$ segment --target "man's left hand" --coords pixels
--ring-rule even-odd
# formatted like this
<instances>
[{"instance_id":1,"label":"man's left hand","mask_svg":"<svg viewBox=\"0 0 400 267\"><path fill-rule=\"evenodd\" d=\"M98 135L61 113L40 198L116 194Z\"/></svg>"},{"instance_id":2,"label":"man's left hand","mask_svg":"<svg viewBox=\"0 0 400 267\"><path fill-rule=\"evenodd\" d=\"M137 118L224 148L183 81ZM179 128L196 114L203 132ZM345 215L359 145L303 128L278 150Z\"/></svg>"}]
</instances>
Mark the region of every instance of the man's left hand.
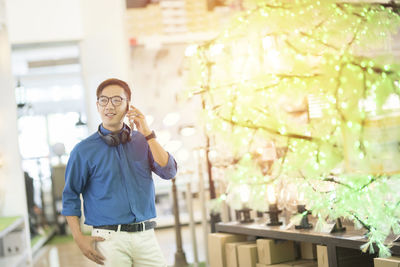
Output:
<instances>
[{"instance_id":1,"label":"man's left hand","mask_svg":"<svg viewBox=\"0 0 400 267\"><path fill-rule=\"evenodd\" d=\"M132 105L130 105L130 108L126 115L128 117L131 129L133 129L133 126L136 125L137 130L145 136L151 134L151 131L144 116L142 112Z\"/></svg>"}]
</instances>

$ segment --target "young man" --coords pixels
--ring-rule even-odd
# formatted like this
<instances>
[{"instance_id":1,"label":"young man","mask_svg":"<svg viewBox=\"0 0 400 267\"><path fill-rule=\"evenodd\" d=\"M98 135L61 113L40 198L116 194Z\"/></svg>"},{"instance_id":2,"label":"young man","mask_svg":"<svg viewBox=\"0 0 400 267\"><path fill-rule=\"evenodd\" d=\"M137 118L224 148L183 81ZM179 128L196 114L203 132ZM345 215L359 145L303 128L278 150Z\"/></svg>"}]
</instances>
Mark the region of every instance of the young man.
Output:
<instances>
[{"instance_id":1,"label":"young man","mask_svg":"<svg viewBox=\"0 0 400 267\"><path fill-rule=\"evenodd\" d=\"M66 183L63 193L63 207L62 214L65 215L72 232L75 241L85 256L100 265L124 267L148 267L152 266L157 267L167 266L163 255L157 242L154 232L155 222L149 220L156 216L154 186L152 178L152 171L164 179L172 179L176 174L177 166L173 157L163 149L157 141L154 132L150 130L143 114L136 108L130 104L131 92L129 86L123 81L116 79L108 79L100 84L97 89L97 108L102 120L97 132L77 144L71 153L67 166L65 176ZM85 224L93 226L92 236L83 235L80 229L79 219L81 215L81 206L80 193L84 201ZM126 115L129 119L131 128L124 124L123 120ZM138 131L131 130L135 124Z\"/></svg>"}]
</instances>

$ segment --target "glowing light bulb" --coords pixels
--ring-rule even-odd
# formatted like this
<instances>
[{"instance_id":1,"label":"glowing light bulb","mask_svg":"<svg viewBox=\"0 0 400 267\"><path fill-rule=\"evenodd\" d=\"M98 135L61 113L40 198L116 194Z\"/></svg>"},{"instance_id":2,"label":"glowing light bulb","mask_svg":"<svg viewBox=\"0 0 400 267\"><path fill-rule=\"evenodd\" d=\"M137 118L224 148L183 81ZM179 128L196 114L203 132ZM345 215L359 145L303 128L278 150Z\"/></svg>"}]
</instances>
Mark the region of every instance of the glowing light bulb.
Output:
<instances>
[{"instance_id":1,"label":"glowing light bulb","mask_svg":"<svg viewBox=\"0 0 400 267\"><path fill-rule=\"evenodd\" d=\"M183 148L179 150L176 154L177 160L180 162L184 162L188 160L190 155L189 151L186 149Z\"/></svg>"},{"instance_id":2,"label":"glowing light bulb","mask_svg":"<svg viewBox=\"0 0 400 267\"><path fill-rule=\"evenodd\" d=\"M149 127L150 126L153 124L154 120L154 116L150 115L145 115L146 121Z\"/></svg>"},{"instance_id":3,"label":"glowing light bulb","mask_svg":"<svg viewBox=\"0 0 400 267\"><path fill-rule=\"evenodd\" d=\"M176 112L171 112L173 113L168 113L165 117L163 121L164 125L169 126L175 125L179 120L180 118L180 114Z\"/></svg>"},{"instance_id":4,"label":"glowing light bulb","mask_svg":"<svg viewBox=\"0 0 400 267\"><path fill-rule=\"evenodd\" d=\"M186 126L181 128L180 127L179 133L183 136L187 137L192 136L196 133L196 130L194 126Z\"/></svg>"},{"instance_id":5,"label":"glowing light bulb","mask_svg":"<svg viewBox=\"0 0 400 267\"><path fill-rule=\"evenodd\" d=\"M216 45L212 45L210 49L210 52L211 56L216 56L222 53L224 46L224 44L214 44Z\"/></svg>"},{"instance_id":6,"label":"glowing light bulb","mask_svg":"<svg viewBox=\"0 0 400 267\"><path fill-rule=\"evenodd\" d=\"M161 144L165 144L170 140L171 136L170 132L165 130L162 130L157 132L157 138L160 143Z\"/></svg>"},{"instance_id":7,"label":"glowing light bulb","mask_svg":"<svg viewBox=\"0 0 400 267\"><path fill-rule=\"evenodd\" d=\"M174 152L178 151L181 147L182 146L182 142L178 140L172 140L168 142L165 146L166 150L171 151L169 152Z\"/></svg>"},{"instance_id":8,"label":"glowing light bulb","mask_svg":"<svg viewBox=\"0 0 400 267\"><path fill-rule=\"evenodd\" d=\"M192 45L188 46L185 50L185 56L190 57L196 54L198 46L199 45Z\"/></svg>"},{"instance_id":9,"label":"glowing light bulb","mask_svg":"<svg viewBox=\"0 0 400 267\"><path fill-rule=\"evenodd\" d=\"M270 204L276 204L276 199L274 187L273 185L268 185L267 190L267 195L269 203Z\"/></svg>"},{"instance_id":10,"label":"glowing light bulb","mask_svg":"<svg viewBox=\"0 0 400 267\"><path fill-rule=\"evenodd\" d=\"M242 184L239 189L240 195L241 200L243 204L247 204L249 202L250 196L250 189L248 185L246 184Z\"/></svg>"},{"instance_id":11,"label":"glowing light bulb","mask_svg":"<svg viewBox=\"0 0 400 267\"><path fill-rule=\"evenodd\" d=\"M270 36L267 36L262 39L262 43L264 50L268 50L274 47L274 38Z\"/></svg>"}]
</instances>

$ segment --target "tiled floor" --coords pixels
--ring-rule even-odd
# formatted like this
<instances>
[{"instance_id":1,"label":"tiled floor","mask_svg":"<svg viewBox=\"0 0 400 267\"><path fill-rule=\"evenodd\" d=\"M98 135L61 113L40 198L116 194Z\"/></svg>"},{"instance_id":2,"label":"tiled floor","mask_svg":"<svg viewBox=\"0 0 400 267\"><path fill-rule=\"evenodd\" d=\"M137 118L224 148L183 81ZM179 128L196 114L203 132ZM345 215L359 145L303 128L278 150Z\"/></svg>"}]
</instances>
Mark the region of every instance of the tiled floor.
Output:
<instances>
[{"instance_id":1,"label":"tiled floor","mask_svg":"<svg viewBox=\"0 0 400 267\"><path fill-rule=\"evenodd\" d=\"M74 242L65 243L54 245L47 245L40 250L35 257L34 267L67 267L71 266L76 267L95 267L96 265L85 257ZM163 251L169 265L173 265L176 251L176 241L174 228L169 228L165 229L157 229L156 234L160 245ZM191 235L188 227L182 227L182 238L183 248L188 262L193 264L194 256ZM205 261L205 251L206 251L203 231L201 225L196 225L196 235L199 261Z\"/></svg>"}]
</instances>

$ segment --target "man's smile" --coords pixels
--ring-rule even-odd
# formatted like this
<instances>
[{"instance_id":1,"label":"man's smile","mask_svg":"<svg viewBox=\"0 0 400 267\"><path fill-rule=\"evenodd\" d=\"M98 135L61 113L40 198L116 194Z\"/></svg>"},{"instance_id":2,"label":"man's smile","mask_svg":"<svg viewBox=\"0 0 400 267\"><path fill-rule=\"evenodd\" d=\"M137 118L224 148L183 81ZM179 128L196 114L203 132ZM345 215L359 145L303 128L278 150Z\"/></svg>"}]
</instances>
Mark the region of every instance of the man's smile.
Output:
<instances>
[{"instance_id":1,"label":"man's smile","mask_svg":"<svg viewBox=\"0 0 400 267\"><path fill-rule=\"evenodd\" d=\"M117 113L109 112L104 114L106 115L105 116L109 118L113 118L116 114Z\"/></svg>"}]
</instances>

